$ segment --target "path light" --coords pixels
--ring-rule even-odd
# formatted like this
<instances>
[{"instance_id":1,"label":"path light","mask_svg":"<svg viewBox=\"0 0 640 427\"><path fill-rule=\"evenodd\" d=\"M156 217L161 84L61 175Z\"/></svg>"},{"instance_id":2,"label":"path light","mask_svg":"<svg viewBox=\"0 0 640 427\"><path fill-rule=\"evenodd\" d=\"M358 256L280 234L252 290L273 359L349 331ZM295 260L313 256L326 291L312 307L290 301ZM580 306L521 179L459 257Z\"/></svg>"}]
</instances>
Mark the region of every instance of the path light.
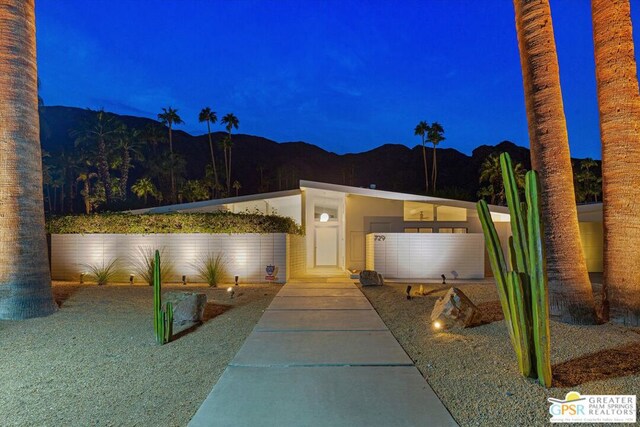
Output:
<instances>
[{"instance_id":1,"label":"path light","mask_svg":"<svg viewBox=\"0 0 640 427\"><path fill-rule=\"evenodd\" d=\"M83 284L84 282L84 276L87 274L84 272L83 271L80 275L80 284Z\"/></svg>"},{"instance_id":2,"label":"path light","mask_svg":"<svg viewBox=\"0 0 640 427\"><path fill-rule=\"evenodd\" d=\"M228 294L229 292L230 298L231 299L233 299L235 292L233 287L228 287L227 290Z\"/></svg>"},{"instance_id":3,"label":"path light","mask_svg":"<svg viewBox=\"0 0 640 427\"><path fill-rule=\"evenodd\" d=\"M182 275L182 284L185 285L187 284L187 277L186 275Z\"/></svg>"},{"instance_id":4,"label":"path light","mask_svg":"<svg viewBox=\"0 0 640 427\"><path fill-rule=\"evenodd\" d=\"M443 274L441 274L442 282L442 284L446 284L446 276Z\"/></svg>"},{"instance_id":5,"label":"path light","mask_svg":"<svg viewBox=\"0 0 640 427\"><path fill-rule=\"evenodd\" d=\"M439 330L442 328L442 325L440 321L437 321L433 322L433 325L434 329Z\"/></svg>"},{"instance_id":6,"label":"path light","mask_svg":"<svg viewBox=\"0 0 640 427\"><path fill-rule=\"evenodd\" d=\"M237 274L235 277L235 286L238 286L239 277Z\"/></svg>"},{"instance_id":7,"label":"path light","mask_svg":"<svg viewBox=\"0 0 640 427\"><path fill-rule=\"evenodd\" d=\"M320 222L324 223L329 221L329 217L330 218L328 213L325 212L320 215Z\"/></svg>"},{"instance_id":8,"label":"path light","mask_svg":"<svg viewBox=\"0 0 640 427\"><path fill-rule=\"evenodd\" d=\"M129 282L132 286L134 282L134 274L130 274L129 277Z\"/></svg>"},{"instance_id":9,"label":"path light","mask_svg":"<svg viewBox=\"0 0 640 427\"><path fill-rule=\"evenodd\" d=\"M411 285L408 285L406 289L406 294L407 300L411 300L411 294L410 294L412 287Z\"/></svg>"}]
</instances>

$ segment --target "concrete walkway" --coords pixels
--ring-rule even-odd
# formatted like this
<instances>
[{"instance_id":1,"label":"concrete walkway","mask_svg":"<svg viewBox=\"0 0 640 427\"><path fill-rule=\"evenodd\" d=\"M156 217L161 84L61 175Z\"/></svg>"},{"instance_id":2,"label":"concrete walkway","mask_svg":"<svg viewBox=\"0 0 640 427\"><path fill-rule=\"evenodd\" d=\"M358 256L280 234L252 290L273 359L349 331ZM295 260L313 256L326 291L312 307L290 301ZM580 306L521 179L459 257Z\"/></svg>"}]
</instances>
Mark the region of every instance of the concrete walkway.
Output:
<instances>
[{"instance_id":1,"label":"concrete walkway","mask_svg":"<svg viewBox=\"0 0 640 427\"><path fill-rule=\"evenodd\" d=\"M394 426L457 426L453 419L365 297L353 283L323 283L295 282L284 285L189 424L190 427L218 426L319 426L323 427Z\"/></svg>"}]
</instances>

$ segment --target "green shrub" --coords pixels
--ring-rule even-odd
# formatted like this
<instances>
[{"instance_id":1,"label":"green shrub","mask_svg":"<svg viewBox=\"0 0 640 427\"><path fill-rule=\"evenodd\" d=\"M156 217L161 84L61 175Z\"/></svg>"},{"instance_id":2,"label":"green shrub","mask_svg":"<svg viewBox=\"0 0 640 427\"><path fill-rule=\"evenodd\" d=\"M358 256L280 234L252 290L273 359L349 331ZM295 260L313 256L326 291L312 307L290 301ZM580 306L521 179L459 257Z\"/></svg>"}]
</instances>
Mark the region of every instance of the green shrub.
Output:
<instances>
[{"instance_id":1,"label":"green shrub","mask_svg":"<svg viewBox=\"0 0 640 427\"><path fill-rule=\"evenodd\" d=\"M150 285L153 285L154 275L155 255L156 249L148 246L140 246L137 248L138 256L131 261L135 275L141 278ZM161 261L161 269L160 271L162 280L166 282L166 278L171 277L174 273L173 265L165 254L165 248L161 248L158 250Z\"/></svg>"},{"instance_id":2,"label":"green shrub","mask_svg":"<svg viewBox=\"0 0 640 427\"><path fill-rule=\"evenodd\" d=\"M291 218L274 215L264 215L256 213L241 213L215 212L213 213L182 213L150 214L108 213L81 215L68 215L51 217L47 219L47 232L51 234L157 234L180 233L213 233L217 234L246 233L257 233L261 234L274 233L303 234L302 229Z\"/></svg>"},{"instance_id":3,"label":"green shrub","mask_svg":"<svg viewBox=\"0 0 640 427\"><path fill-rule=\"evenodd\" d=\"M224 260L223 254L212 255L214 254L209 254L201 257L201 259L196 263L192 264L197 271L200 277L210 286L215 287L222 281L226 274L226 266Z\"/></svg>"},{"instance_id":4,"label":"green shrub","mask_svg":"<svg viewBox=\"0 0 640 427\"><path fill-rule=\"evenodd\" d=\"M121 274L119 267L119 261L117 257L110 262L106 266L104 263L100 264L83 264L83 266L89 270L88 274L89 278L94 280L98 285L105 285L112 281Z\"/></svg>"}]
</instances>

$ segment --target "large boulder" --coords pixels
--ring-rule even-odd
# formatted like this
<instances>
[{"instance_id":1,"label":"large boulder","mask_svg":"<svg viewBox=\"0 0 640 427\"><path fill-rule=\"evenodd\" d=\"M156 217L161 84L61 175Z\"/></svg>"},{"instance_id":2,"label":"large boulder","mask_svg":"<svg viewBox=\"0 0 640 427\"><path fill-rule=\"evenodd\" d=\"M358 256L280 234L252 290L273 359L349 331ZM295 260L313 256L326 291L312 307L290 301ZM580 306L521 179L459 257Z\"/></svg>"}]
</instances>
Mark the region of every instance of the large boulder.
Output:
<instances>
[{"instance_id":1,"label":"large boulder","mask_svg":"<svg viewBox=\"0 0 640 427\"><path fill-rule=\"evenodd\" d=\"M201 323L203 320L204 311L207 301L207 297L205 293L182 292L166 292L163 297L163 303L171 302L173 306L173 322L175 326L186 326Z\"/></svg>"},{"instance_id":2,"label":"large boulder","mask_svg":"<svg viewBox=\"0 0 640 427\"><path fill-rule=\"evenodd\" d=\"M359 275L359 281L362 286L379 286L384 285L384 281L382 275L372 270L362 270Z\"/></svg>"},{"instance_id":3,"label":"large boulder","mask_svg":"<svg viewBox=\"0 0 640 427\"><path fill-rule=\"evenodd\" d=\"M453 287L442 297L436 301L434 308L431 314L431 318L432 324L439 322L441 328L445 329L455 327L460 327L464 328L478 325L481 321L481 316L479 310L465 294L457 288Z\"/></svg>"}]
</instances>

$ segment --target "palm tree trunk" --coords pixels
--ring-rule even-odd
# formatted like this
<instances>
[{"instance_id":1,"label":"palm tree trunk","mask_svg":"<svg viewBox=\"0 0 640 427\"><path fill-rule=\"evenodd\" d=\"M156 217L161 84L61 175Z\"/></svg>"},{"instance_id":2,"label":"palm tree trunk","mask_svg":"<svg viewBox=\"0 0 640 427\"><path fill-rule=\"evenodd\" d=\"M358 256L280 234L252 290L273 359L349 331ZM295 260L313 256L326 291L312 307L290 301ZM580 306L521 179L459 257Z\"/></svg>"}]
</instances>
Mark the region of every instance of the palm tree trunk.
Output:
<instances>
[{"instance_id":1,"label":"palm tree trunk","mask_svg":"<svg viewBox=\"0 0 640 427\"><path fill-rule=\"evenodd\" d=\"M230 143L228 151L228 158L229 164L227 181L228 193L230 196L231 192L231 172L232 164L231 160L232 154L232 148Z\"/></svg>"},{"instance_id":2,"label":"palm tree trunk","mask_svg":"<svg viewBox=\"0 0 640 427\"><path fill-rule=\"evenodd\" d=\"M0 319L22 319L48 315L57 310L52 294L46 242L42 188L42 169L39 133L35 26L34 0L0 0L0 26L2 33L0 40L0 149L3 166L0 170Z\"/></svg>"},{"instance_id":3,"label":"palm tree trunk","mask_svg":"<svg viewBox=\"0 0 640 427\"><path fill-rule=\"evenodd\" d=\"M423 161L425 177L425 194L427 194L429 190L428 167L427 169L427 166L426 149L425 145L424 136L422 136L422 147Z\"/></svg>"},{"instance_id":4,"label":"palm tree trunk","mask_svg":"<svg viewBox=\"0 0 640 427\"><path fill-rule=\"evenodd\" d=\"M210 125L210 121L208 120L207 119L208 137L211 157L214 175L214 183L213 192L215 196L216 187L217 188L218 186L218 179L217 170L214 153L213 145L211 136Z\"/></svg>"},{"instance_id":5,"label":"palm tree trunk","mask_svg":"<svg viewBox=\"0 0 640 427\"><path fill-rule=\"evenodd\" d=\"M603 314L613 321L635 326L640 326L640 264L637 247L640 243L640 152L640 99L630 13L630 4L628 0L592 0L592 15L594 39L597 90L600 118L600 129L602 145L603 210L604 246Z\"/></svg>"},{"instance_id":6,"label":"palm tree trunk","mask_svg":"<svg viewBox=\"0 0 640 427\"><path fill-rule=\"evenodd\" d=\"M105 204L107 208L110 206L112 197L111 184L110 180L109 167L107 158L106 147L106 143L104 137L100 136L98 140L98 171L101 182L102 181L105 191Z\"/></svg>"},{"instance_id":7,"label":"palm tree trunk","mask_svg":"<svg viewBox=\"0 0 640 427\"><path fill-rule=\"evenodd\" d=\"M170 168L171 190L171 202L175 204L176 202L176 185L174 171L174 157L172 143L172 129L170 124L168 128L169 134L170 156Z\"/></svg>"},{"instance_id":8,"label":"palm tree trunk","mask_svg":"<svg viewBox=\"0 0 640 427\"><path fill-rule=\"evenodd\" d=\"M130 168L131 158L128 150L126 148L123 152L123 155L121 167L121 177L120 184L121 200L127 200L127 195L128 185L127 187L128 179L128 172Z\"/></svg>"},{"instance_id":9,"label":"palm tree trunk","mask_svg":"<svg viewBox=\"0 0 640 427\"><path fill-rule=\"evenodd\" d=\"M547 255L550 313L553 318L564 322L590 324L596 320L593 296L580 238L572 170L559 76L559 70L551 17L551 12L548 0L514 0L516 24L524 86L530 143L532 168L539 172L542 190L542 209Z\"/></svg>"},{"instance_id":10,"label":"palm tree trunk","mask_svg":"<svg viewBox=\"0 0 640 427\"><path fill-rule=\"evenodd\" d=\"M437 167L436 154L436 147L434 144L433 151L433 155L432 176L432 184L433 192L435 195L436 189Z\"/></svg>"}]
</instances>

